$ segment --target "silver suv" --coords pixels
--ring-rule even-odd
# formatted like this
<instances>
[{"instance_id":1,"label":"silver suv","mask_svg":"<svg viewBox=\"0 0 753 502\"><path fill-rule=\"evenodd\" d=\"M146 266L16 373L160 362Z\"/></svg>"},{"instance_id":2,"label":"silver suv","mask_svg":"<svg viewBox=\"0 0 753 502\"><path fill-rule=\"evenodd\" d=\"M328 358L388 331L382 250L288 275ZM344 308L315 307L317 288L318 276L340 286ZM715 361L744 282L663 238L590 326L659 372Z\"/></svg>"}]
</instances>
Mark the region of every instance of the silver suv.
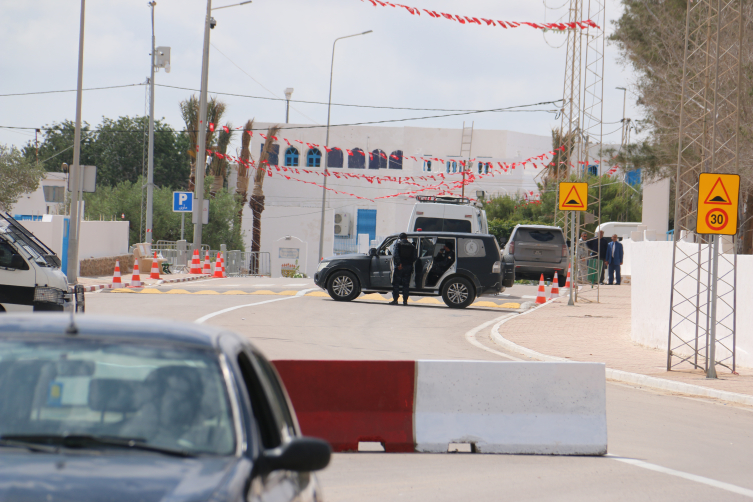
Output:
<instances>
[{"instance_id":1,"label":"silver suv","mask_svg":"<svg viewBox=\"0 0 753 502\"><path fill-rule=\"evenodd\" d=\"M554 226L534 225L517 225L513 230L503 252L504 256L513 256L515 265L515 279L539 280L543 272L545 280L552 281L556 270L560 287L565 286L568 262L568 248L562 229Z\"/></svg>"}]
</instances>

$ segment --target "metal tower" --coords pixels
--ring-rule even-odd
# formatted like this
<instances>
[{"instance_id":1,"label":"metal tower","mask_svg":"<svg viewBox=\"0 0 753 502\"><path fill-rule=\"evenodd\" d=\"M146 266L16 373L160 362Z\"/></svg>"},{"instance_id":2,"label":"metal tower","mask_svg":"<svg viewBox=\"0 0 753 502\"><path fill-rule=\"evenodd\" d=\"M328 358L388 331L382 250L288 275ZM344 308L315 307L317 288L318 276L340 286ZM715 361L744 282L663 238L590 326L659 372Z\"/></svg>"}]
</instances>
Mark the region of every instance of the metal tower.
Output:
<instances>
[{"instance_id":1,"label":"metal tower","mask_svg":"<svg viewBox=\"0 0 753 502\"><path fill-rule=\"evenodd\" d=\"M711 330L709 312L711 301L710 283L712 255L711 240L706 236L695 234L698 197L698 181L700 173L739 173L739 113L743 20L741 0L697 0L688 4L687 10L681 99L675 199L674 236L667 360L667 371L687 365L697 369L709 370L709 334ZM720 314L717 319L714 370L717 364L735 372L736 274L737 235L723 240L719 256L720 272L717 299Z\"/></svg>"}]
</instances>

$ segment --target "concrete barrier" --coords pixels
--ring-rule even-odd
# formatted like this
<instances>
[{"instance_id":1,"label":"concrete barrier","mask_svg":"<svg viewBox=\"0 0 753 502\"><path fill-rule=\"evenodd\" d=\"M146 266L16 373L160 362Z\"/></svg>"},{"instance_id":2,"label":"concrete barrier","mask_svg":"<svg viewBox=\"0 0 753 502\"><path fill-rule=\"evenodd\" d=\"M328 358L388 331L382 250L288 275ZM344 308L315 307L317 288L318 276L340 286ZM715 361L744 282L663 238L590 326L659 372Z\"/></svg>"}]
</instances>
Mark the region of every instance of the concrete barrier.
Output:
<instances>
[{"instance_id":1,"label":"concrete barrier","mask_svg":"<svg viewBox=\"0 0 753 502\"><path fill-rule=\"evenodd\" d=\"M484 453L589 455L602 455L607 453L607 435L605 381L605 365L599 363L445 361L417 361L415 419L416 450L422 452L447 452L450 443L471 443L473 451Z\"/></svg>"},{"instance_id":2,"label":"concrete barrier","mask_svg":"<svg viewBox=\"0 0 753 502\"><path fill-rule=\"evenodd\" d=\"M282 360L273 362L284 383L294 407L303 434L328 440L335 451L358 451L358 442L380 442L386 452L414 452L413 424L415 361L360 361Z\"/></svg>"}]
</instances>

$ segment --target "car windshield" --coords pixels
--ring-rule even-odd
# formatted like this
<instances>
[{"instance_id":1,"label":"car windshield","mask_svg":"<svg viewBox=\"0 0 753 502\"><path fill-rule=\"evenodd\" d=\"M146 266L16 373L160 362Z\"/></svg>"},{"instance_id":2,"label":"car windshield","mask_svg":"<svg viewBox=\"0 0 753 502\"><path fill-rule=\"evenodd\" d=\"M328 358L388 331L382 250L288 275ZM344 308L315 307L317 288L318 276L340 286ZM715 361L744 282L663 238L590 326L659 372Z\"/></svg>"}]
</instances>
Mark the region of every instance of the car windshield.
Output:
<instances>
[{"instance_id":1,"label":"car windshield","mask_svg":"<svg viewBox=\"0 0 753 502\"><path fill-rule=\"evenodd\" d=\"M551 242L555 240L555 232L549 230L529 229L519 229L516 236L516 240L525 241Z\"/></svg>"},{"instance_id":2,"label":"car windshield","mask_svg":"<svg viewBox=\"0 0 753 502\"><path fill-rule=\"evenodd\" d=\"M68 340L63 341L17 340L0 340L0 437L92 436L96 438L124 439L157 448L195 454L232 454L235 449L235 437L224 382L216 354L206 350L157 346L138 346L131 343L102 343L89 340Z\"/></svg>"},{"instance_id":3,"label":"car windshield","mask_svg":"<svg viewBox=\"0 0 753 502\"><path fill-rule=\"evenodd\" d=\"M433 232L453 232L472 233L472 226L470 221L466 220L449 219L441 218L420 217L415 220L414 231Z\"/></svg>"},{"instance_id":4,"label":"car windshield","mask_svg":"<svg viewBox=\"0 0 753 502\"><path fill-rule=\"evenodd\" d=\"M23 248L39 266L59 267L61 264L58 257L48 248L32 234L13 219L7 215L0 212L0 237L19 248Z\"/></svg>"}]
</instances>

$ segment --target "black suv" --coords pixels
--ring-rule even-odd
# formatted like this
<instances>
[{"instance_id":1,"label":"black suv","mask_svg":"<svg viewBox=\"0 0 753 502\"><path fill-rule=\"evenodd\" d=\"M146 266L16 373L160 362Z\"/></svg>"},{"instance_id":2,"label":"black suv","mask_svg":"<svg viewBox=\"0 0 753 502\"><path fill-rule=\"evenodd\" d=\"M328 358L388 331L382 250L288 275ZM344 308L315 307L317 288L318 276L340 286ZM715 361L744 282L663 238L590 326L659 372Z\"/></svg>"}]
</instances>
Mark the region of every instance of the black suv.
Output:
<instances>
[{"instance_id":1,"label":"black suv","mask_svg":"<svg viewBox=\"0 0 753 502\"><path fill-rule=\"evenodd\" d=\"M417 232L408 234L408 238L417 248L418 256L410 283L410 294L416 296L442 296L445 303L451 308L465 308L481 295L498 293L513 285L515 278L514 260L512 256L503 257L495 237L491 235L450 232ZM392 291L393 253L398 234L386 237L379 247L370 249L369 254L352 254L336 256L324 259L320 264L314 276L315 283L327 291L335 301L352 301L362 293L383 293ZM446 245L453 251L455 256L450 266L437 277L437 270L431 273L434 259Z\"/></svg>"}]
</instances>

